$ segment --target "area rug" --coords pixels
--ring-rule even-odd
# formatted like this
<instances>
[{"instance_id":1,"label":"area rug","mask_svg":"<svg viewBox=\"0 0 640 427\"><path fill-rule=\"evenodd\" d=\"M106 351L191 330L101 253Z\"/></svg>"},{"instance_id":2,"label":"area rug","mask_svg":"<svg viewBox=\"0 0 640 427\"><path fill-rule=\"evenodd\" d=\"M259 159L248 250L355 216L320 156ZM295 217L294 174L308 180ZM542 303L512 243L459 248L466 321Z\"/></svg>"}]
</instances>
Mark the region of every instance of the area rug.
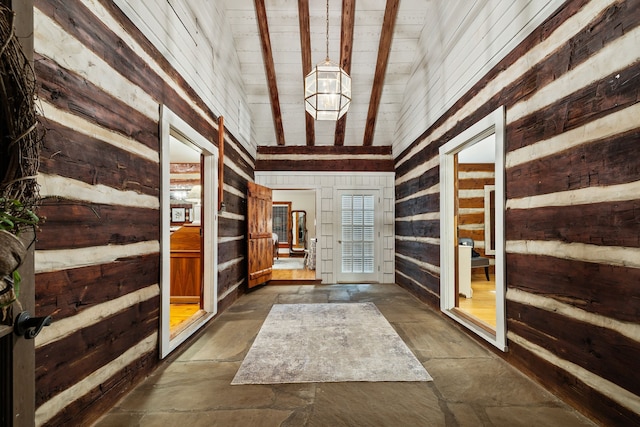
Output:
<instances>
[{"instance_id":1,"label":"area rug","mask_svg":"<svg viewBox=\"0 0 640 427\"><path fill-rule=\"evenodd\" d=\"M284 269L304 269L304 258L293 258L289 257L289 258L282 257L274 260L272 268L277 270Z\"/></svg>"},{"instance_id":2,"label":"area rug","mask_svg":"<svg viewBox=\"0 0 640 427\"><path fill-rule=\"evenodd\" d=\"M432 378L373 303L337 303L333 304L277 304L273 306L248 353L242 363L231 384L264 384L361 381L368 382L395 381L431 381Z\"/></svg>"}]
</instances>

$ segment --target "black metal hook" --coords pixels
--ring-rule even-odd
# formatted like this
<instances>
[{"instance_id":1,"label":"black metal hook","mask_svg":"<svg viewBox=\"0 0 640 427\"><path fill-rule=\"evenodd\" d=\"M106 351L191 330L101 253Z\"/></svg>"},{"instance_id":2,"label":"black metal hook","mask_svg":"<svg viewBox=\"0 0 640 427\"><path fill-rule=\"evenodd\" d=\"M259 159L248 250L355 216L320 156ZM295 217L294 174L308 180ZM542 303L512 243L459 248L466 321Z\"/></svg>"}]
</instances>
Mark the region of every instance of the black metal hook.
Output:
<instances>
[{"instance_id":1,"label":"black metal hook","mask_svg":"<svg viewBox=\"0 0 640 427\"><path fill-rule=\"evenodd\" d=\"M51 324L52 320L51 316L37 317L32 317L28 311L23 311L15 318L14 325L14 331L17 335L22 336L26 339L33 339L38 335L44 326L48 326Z\"/></svg>"}]
</instances>

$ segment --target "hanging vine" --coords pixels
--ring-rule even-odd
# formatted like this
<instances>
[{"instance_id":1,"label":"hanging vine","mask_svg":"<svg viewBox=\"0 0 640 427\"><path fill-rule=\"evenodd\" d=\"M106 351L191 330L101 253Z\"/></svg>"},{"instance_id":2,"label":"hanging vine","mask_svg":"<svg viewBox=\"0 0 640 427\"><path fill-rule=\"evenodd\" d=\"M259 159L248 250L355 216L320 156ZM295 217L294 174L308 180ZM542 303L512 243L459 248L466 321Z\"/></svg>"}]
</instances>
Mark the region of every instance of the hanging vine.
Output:
<instances>
[{"instance_id":1,"label":"hanging vine","mask_svg":"<svg viewBox=\"0 0 640 427\"><path fill-rule=\"evenodd\" d=\"M23 230L34 227L40 221L35 212L40 199L37 178L40 149L44 135L43 127L39 123L39 117L36 110L36 83L34 71L14 31L14 12L0 3L0 238L0 317L0 323L12 317L8 315L14 301L20 306L18 299L21 278L18 269L28 251L16 236Z\"/></svg>"},{"instance_id":2,"label":"hanging vine","mask_svg":"<svg viewBox=\"0 0 640 427\"><path fill-rule=\"evenodd\" d=\"M34 226L38 219L34 212L39 202L39 188L37 182L37 174L39 166L39 153L44 133L43 127L39 125L39 118L36 108L36 83L34 71L15 34L14 25L14 11L0 4L0 229L16 234L26 228Z\"/></svg>"}]
</instances>

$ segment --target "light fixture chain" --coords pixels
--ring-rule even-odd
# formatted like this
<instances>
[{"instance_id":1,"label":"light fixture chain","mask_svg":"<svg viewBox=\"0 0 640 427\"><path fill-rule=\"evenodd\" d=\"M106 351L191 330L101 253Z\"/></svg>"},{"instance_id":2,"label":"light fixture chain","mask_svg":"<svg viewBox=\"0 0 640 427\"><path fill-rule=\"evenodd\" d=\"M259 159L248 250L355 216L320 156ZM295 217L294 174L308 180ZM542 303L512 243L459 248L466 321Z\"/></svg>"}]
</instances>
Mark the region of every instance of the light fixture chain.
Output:
<instances>
[{"instance_id":1,"label":"light fixture chain","mask_svg":"<svg viewBox=\"0 0 640 427\"><path fill-rule=\"evenodd\" d=\"M326 3L326 60L328 63L329 59L329 0L327 0Z\"/></svg>"}]
</instances>

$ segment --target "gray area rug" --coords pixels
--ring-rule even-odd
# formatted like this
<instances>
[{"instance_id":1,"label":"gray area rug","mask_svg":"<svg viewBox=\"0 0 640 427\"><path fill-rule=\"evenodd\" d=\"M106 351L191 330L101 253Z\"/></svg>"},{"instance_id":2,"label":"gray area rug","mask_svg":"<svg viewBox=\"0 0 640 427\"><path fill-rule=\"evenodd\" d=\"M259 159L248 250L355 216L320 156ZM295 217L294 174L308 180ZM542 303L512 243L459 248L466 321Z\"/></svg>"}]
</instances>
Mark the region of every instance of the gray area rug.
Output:
<instances>
[{"instance_id":1,"label":"gray area rug","mask_svg":"<svg viewBox=\"0 0 640 427\"><path fill-rule=\"evenodd\" d=\"M432 381L432 378L373 303L340 303L336 304L275 304L271 310L231 384L264 384L361 381L366 382L395 381Z\"/></svg>"}]
</instances>

